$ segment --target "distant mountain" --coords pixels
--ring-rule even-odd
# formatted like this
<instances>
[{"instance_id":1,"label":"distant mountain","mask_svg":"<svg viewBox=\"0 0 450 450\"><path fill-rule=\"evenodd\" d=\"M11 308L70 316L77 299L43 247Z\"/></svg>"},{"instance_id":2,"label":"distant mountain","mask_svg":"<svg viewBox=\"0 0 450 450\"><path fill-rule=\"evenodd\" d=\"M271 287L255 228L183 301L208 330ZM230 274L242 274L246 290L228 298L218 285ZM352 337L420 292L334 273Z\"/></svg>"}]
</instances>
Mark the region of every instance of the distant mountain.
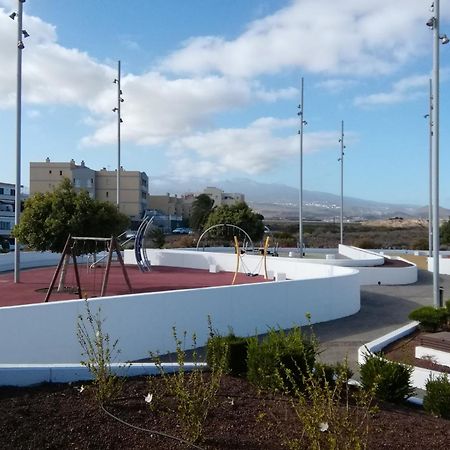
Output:
<instances>
[{"instance_id":1,"label":"distant mountain","mask_svg":"<svg viewBox=\"0 0 450 450\"><path fill-rule=\"evenodd\" d=\"M260 212L267 218L298 218L298 209L299 193L298 189L283 184L271 183L263 183L244 178L218 181L197 180L179 183L172 181L166 183L161 179L156 180L155 184L151 186L151 194L160 193L182 194L186 192L196 192L201 191L207 186L215 186L227 192L237 192L244 193L247 203L254 209ZM428 206L424 206L405 204L394 204L379 202L344 196L344 216L348 218L377 219L392 217L415 218L426 218L428 214ZM303 190L303 212L305 219L330 220L340 215L340 196L324 192ZM450 210L440 207L440 214L442 218L450 216Z\"/></svg>"}]
</instances>

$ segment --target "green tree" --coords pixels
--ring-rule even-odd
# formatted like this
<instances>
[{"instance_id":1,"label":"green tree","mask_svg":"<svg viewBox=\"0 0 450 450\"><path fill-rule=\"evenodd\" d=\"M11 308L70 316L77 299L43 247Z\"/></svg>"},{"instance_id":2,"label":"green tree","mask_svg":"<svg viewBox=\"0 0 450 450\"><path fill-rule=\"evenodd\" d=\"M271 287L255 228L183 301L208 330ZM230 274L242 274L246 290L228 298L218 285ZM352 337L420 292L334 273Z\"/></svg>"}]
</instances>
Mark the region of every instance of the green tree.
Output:
<instances>
[{"instance_id":1,"label":"green tree","mask_svg":"<svg viewBox=\"0 0 450 450\"><path fill-rule=\"evenodd\" d=\"M450 245L450 220L449 220L445 222L444 221L440 228L440 239L442 244L445 245Z\"/></svg>"},{"instance_id":2,"label":"green tree","mask_svg":"<svg viewBox=\"0 0 450 450\"><path fill-rule=\"evenodd\" d=\"M190 219L190 226L193 230L198 231L202 230L213 208L214 200L210 198L207 194L201 194L197 196L193 203L192 208Z\"/></svg>"},{"instance_id":3,"label":"green tree","mask_svg":"<svg viewBox=\"0 0 450 450\"><path fill-rule=\"evenodd\" d=\"M13 234L21 242L38 251L62 252L68 235L79 236L106 237L118 234L129 226L129 218L117 210L116 206L108 202L102 202L91 198L87 191L76 192L69 179L65 178L57 188L51 192L35 194L26 201L20 222L13 230ZM85 251L96 251L91 248Z\"/></svg>"},{"instance_id":4,"label":"green tree","mask_svg":"<svg viewBox=\"0 0 450 450\"><path fill-rule=\"evenodd\" d=\"M210 214L204 227L205 229L211 226L219 224L230 224L238 226L247 232L253 241L260 240L264 234L264 226L263 221L264 217L260 214L253 212L251 208L244 202L240 202L230 206L228 205L224 205L214 208Z\"/></svg>"}]
</instances>

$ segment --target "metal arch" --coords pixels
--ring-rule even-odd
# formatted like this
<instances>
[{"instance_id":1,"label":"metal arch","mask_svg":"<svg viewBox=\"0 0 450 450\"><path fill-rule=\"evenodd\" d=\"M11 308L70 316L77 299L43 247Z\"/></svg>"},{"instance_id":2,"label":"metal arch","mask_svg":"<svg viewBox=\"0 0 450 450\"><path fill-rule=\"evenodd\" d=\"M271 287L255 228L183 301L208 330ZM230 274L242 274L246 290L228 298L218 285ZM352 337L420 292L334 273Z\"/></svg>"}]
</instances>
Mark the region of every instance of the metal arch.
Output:
<instances>
[{"instance_id":1,"label":"metal arch","mask_svg":"<svg viewBox=\"0 0 450 450\"><path fill-rule=\"evenodd\" d=\"M196 249L198 252L199 246L199 245L202 239L207 233L213 229L220 227L229 227L237 229L243 233L251 244L251 249L253 250L254 249L254 245L252 240L246 231L244 230L240 227L236 225L230 224L217 224L211 226L202 233L199 238L197 244Z\"/></svg>"},{"instance_id":2,"label":"metal arch","mask_svg":"<svg viewBox=\"0 0 450 450\"><path fill-rule=\"evenodd\" d=\"M144 263L147 268L147 270L150 270L151 264L147 254L147 246L145 245L145 241L147 234L148 229L153 225L154 216L152 216L148 221L143 232L142 239L142 249L141 249L143 260L144 258Z\"/></svg>"}]
</instances>

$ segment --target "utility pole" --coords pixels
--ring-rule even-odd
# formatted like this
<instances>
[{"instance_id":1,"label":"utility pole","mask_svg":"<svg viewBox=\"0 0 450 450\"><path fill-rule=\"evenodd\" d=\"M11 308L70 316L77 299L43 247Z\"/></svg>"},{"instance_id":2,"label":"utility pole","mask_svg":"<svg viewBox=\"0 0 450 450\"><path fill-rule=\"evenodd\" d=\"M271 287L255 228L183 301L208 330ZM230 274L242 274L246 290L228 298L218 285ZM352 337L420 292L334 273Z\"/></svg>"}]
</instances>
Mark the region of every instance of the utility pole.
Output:
<instances>
[{"instance_id":1,"label":"utility pole","mask_svg":"<svg viewBox=\"0 0 450 450\"><path fill-rule=\"evenodd\" d=\"M344 149L346 148L344 144L344 122L342 119L341 124L341 138L339 139L340 145L340 157L338 160L340 163L340 169L341 195L340 218L340 244L343 245L343 210L344 206L343 193L343 177L344 171L343 173L344 163Z\"/></svg>"},{"instance_id":2,"label":"utility pole","mask_svg":"<svg viewBox=\"0 0 450 450\"><path fill-rule=\"evenodd\" d=\"M299 110L298 115L300 119L300 128L298 132L300 139L299 171L299 238L300 258L304 257L303 256L304 245L303 238L303 128L307 123L304 119L304 79L302 76L301 81L301 96L300 103L298 106Z\"/></svg>"},{"instance_id":3,"label":"utility pole","mask_svg":"<svg viewBox=\"0 0 450 450\"><path fill-rule=\"evenodd\" d=\"M112 111L117 113L117 163L116 186L116 200L117 208L120 209L120 189L121 167L121 124L123 121L121 117L121 103L125 100L122 98L121 81L121 62L119 59L118 64L117 78L113 81L117 86L117 106Z\"/></svg>"}]
</instances>

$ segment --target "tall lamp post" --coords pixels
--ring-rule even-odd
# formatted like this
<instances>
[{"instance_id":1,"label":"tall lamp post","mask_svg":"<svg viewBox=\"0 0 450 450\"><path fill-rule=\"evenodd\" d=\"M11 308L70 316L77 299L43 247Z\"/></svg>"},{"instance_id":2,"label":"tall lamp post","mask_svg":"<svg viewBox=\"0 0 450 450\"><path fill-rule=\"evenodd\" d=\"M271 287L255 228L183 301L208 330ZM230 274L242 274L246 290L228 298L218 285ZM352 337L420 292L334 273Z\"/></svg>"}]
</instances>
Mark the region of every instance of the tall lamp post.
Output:
<instances>
[{"instance_id":1,"label":"tall lamp post","mask_svg":"<svg viewBox=\"0 0 450 450\"><path fill-rule=\"evenodd\" d=\"M9 17L14 20L17 18L17 73L16 104L16 169L15 192L15 225L17 226L20 220L21 200L21 110L22 88L22 50L24 49L23 38L29 37L27 31L23 29L22 23L23 13L23 4L26 0L18 0L18 11L11 13ZM14 283L20 283L20 250L18 238L15 238L14 271Z\"/></svg>"},{"instance_id":2,"label":"tall lamp post","mask_svg":"<svg viewBox=\"0 0 450 450\"><path fill-rule=\"evenodd\" d=\"M344 144L344 122L342 119L341 124L341 136L339 140L340 144L340 158L337 159L340 163L340 170L341 194L340 217L340 244L343 245L343 209L344 205L343 194L343 178L344 150L346 148Z\"/></svg>"},{"instance_id":3,"label":"tall lamp post","mask_svg":"<svg viewBox=\"0 0 450 450\"><path fill-rule=\"evenodd\" d=\"M120 183L121 161L121 124L123 121L121 117L121 103L125 101L122 97L121 82L121 63L119 59L118 63L118 67L117 78L113 80L116 85L117 83L117 105L112 111L117 113L117 163L116 186L116 200L117 208L120 209Z\"/></svg>"},{"instance_id":4,"label":"tall lamp post","mask_svg":"<svg viewBox=\"0 0 450 450\"><path fill-rule=\"evenodd\" d=\"M303 240L303 128L307 123L304 119L304 79L302 76L301 81L301 94L300 103L298 106L299 111L297 113L300 119L300 128L298 132L300 139L299 171L299 238L300 258L304 257L303 256L304 243Z\"/></svg>"},{"instance_id":5,"label":"tall lamp post","mask_svg":"<svg viewBox=\"0 0 450 450\"><path fill-rule=\"evenodd\" d=\"M439 232L440 219L439 218L439 48L440 40L444 45L450 41L446 34L440 36L439 32L440 12L440 4L439 0L434 0L432 10L434 14L426 24L433 30L433 56L432 79L432 90L433 106L431 112L432 125L433 129L432 140L432 186L433 236L433 302L435 307L442 307L442 300L440 295L439 278L440 237Z\"/></svg>"},{"instance_id":6,"label":"tall lamp post","mask_svg":"<svg viewBox=\"0 0 450 450\"><path fill-rule=\"evenodd\" d=\"M430 78L429 83L429 113L423 117L429 119L429 179L429 209L428 214L429 244L428 242L429 248L428 255L431 259L433 248L433 222L432 199L432 179L433 181L432 172L432 138L433 132L432 111L433 107L432 86L432 81Z\"/></svg>"}]
</instances>

